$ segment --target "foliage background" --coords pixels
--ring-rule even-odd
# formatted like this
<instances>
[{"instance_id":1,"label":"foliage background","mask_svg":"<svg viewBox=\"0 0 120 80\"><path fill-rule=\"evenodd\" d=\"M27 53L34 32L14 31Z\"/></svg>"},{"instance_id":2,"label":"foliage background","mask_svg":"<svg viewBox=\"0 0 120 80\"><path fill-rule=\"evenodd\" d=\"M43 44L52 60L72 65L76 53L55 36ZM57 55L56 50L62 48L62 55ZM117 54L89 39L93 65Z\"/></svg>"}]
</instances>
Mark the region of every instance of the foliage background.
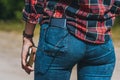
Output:
<instances>
[{"instance_id":1,"label":"foliage background","mask_svg":"<svg viewBox=\"0 0 120 80\"><path fill-rule=\"evenodd\" d=\"M4 20L8 20L15 19L17 20L21 19L22 14L21 13L22 9L24 5L24 0L0 0L0 19Z\"/></svg>"}]
</instances>

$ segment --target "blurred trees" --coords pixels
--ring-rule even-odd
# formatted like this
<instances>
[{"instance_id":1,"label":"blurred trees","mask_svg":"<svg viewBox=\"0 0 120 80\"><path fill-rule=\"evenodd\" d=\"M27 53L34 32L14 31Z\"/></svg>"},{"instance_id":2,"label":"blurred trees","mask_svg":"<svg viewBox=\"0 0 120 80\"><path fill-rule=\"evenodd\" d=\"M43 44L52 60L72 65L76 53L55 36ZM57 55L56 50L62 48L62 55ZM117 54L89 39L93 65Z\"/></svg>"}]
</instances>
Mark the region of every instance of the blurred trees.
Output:
<instances>
[{"instance_id":1,"label":"blurred trees","mask_svg":"<svg viewBox=\"0 0 120 80\"><path fill-rule=\"evenodd\" d=\"M16 19L20 19L22 16L22 12L21 14L22 10L23 6L24 8L24 0L0 0L0 19L3 20Z\"/></svg>"}]
</instances>

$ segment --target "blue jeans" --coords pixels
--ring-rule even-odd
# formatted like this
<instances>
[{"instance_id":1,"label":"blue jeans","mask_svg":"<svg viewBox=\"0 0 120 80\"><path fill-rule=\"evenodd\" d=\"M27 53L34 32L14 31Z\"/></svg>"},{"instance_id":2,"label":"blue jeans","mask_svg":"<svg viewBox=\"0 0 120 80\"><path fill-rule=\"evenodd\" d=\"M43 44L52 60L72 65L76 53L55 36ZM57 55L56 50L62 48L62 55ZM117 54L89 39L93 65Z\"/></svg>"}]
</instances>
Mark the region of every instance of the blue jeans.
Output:
<instances>
[{"instance_id":1,"label":"blue jeans","mask_svg":"<svg viewBox=\"0 0 120 80\"><path fill-rule=\"evenodd\" d=\"M69 80L73 66L77 64L77 74L78 80L110 80L114 69L115 63L115 56L114 47L111 39L107 42L103 44L94 44L83 41L78 39L72 35L68 32L67 27L62 27L50 26L47 24L43 24L41 27L39 43L38 42L38 47L36 55L35 66L35 80Z\"/></svg>"}]
</instances>

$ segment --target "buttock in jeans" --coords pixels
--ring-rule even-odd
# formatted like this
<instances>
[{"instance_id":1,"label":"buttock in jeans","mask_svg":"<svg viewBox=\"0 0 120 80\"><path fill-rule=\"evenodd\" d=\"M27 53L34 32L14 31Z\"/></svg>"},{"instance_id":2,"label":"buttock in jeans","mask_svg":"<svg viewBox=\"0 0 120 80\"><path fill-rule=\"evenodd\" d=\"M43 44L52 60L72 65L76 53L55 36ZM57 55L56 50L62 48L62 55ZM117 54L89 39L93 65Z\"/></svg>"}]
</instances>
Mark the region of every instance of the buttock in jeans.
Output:
<instances>
[{"instance_id":1,"label":"buttock in jeans","mask_svg":"<svg viewBox=\"0 0 120 80\"><path fill-rule=\"evenodd\" d=\"M95 44L90 44L85 42L78 39L72 35L67 31L67 27L57 26L50 26L47 24L43 24L41 27L40 37L38 45L38 49L36 54L35 67L35 80L69 80L73 66L77 64L77 74L78 80L110 80L114 69L115 61L115 56L114 47L111 39L107 42L104 44L97 45Z\"/></svg>"}]
</instances>

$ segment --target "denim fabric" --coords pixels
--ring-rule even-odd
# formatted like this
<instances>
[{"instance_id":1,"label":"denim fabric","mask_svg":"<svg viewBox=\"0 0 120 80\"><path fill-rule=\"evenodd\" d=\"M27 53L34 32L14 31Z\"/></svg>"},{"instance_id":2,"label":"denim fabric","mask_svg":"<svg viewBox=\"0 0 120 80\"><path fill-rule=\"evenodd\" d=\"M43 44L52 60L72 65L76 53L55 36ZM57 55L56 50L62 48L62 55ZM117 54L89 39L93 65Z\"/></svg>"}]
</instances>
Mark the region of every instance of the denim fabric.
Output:
<instances>
[{"instance_id":1,"label":"denim fabric","mask_svg":"<svg viewBox=\"0 0 120 80\"><path fill-rule=\"evenodd\" d=\"M115 63L115 56L114 47L111 39L107 42L103 44L94 44L82 41L72 35L68 32L67 27L57 26L50 26L47 24L43 24L41 27L39 43L38 42L38 47L36 55L35 66L35 79L33 80L69 80L70 78L71 72L74 65L77 64L77 72L78 80L110 80L114 69Z\"/></svg>"}]
</instances>

